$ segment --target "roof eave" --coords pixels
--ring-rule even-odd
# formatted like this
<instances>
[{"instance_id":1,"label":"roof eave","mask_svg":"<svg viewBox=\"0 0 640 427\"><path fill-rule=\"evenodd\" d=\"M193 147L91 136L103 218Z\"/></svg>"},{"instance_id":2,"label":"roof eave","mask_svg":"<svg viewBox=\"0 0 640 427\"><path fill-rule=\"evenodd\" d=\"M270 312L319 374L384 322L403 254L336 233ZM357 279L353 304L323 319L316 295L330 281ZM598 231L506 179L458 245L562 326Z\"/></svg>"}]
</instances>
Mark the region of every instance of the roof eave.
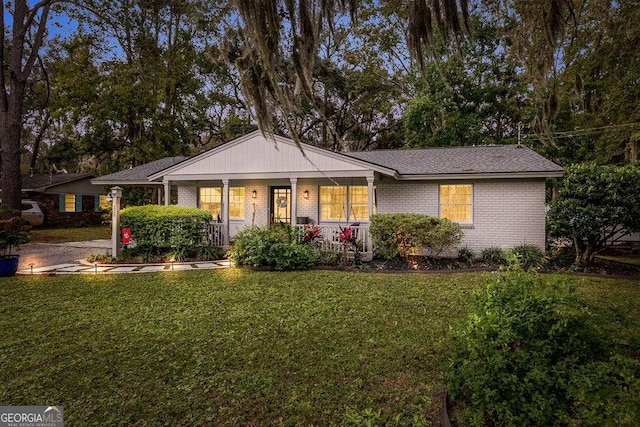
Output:
<instances>
[{"instance_id":1,"label":"roof eave","mask_svg":"<svg viewBox=\"0 0 640 427\"><path fill-rule=\"evenodd\" d=\"M536 172L498 172L476 173L451 173L429 174L400 174L398 180L460 180L483 179L503 179L507 178L512 179L543 178L558 178L564 176L564 171L540 171Z\"/></svg>"},{"instance_id":2,"label":"roof eave","mask_svg":"<svg viewBox=\"0 0 640 427\"><path fill-rule=\"evenodd\" d=\"M121 180L90 180L91 184L96 185L139 185L160 186L164 184L158 181L138 180L133 181Z\"/></svg>"}]
</instances>

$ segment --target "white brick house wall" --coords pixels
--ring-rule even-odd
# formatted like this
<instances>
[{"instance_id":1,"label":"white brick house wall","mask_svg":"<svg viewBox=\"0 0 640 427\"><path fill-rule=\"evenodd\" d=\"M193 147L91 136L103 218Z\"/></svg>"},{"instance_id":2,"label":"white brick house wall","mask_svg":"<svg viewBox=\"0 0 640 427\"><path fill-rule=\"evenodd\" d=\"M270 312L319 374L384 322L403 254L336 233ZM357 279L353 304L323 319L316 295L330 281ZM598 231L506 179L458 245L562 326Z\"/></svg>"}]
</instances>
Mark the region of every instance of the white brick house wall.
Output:
<instances>
[{"instance_id":1,"label":"white brick house wall","mask_svg":"<svg viewBox=\"0 0 640 427\"><path fill-rule=\"evenodd\" d=\"M494 246L507 249L522 244L534 244L544 250L545 244L545 180L502 179L470 182L463 183L473 183L473 225L464 226L464 237L461 247L466 246L475 251ZM415 213L439 216L439 183L425 182L385 182L377 185L378 205L378 213Z\"/></svg>"},{"instance_id":2,"label":"white brick house wall","mask_svg":"<svg viewBox=\"0 0 640 427\"><path fill-rule=\"evenodd\" d=\"M186 207L198 207L198 188L194 186L190 186L178 185L177 190L177 206Z\"/></svg>"}]
</instances>

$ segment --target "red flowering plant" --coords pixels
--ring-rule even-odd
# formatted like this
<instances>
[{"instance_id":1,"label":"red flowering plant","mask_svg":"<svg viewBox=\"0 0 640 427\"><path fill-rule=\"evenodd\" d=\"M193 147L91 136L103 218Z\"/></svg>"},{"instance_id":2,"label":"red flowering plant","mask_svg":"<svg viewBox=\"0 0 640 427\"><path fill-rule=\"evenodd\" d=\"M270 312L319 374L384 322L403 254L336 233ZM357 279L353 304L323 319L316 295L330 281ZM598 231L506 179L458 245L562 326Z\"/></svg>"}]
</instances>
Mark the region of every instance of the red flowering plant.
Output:
<instances>
[{"instance_id":1,"label":"red flowering plant","mask_svg":"<svg viewBox=\"0 0 640 427\"><path fill-rule=\"evenodd\" d=\"M322 237L320 234L320 228L316 226L311 224L306 224L308 225L304 225L302 232L303 234L302 239L303 243L311 243L315 241L317 239Z\"/></svg>"},{"instance_id":2,"label":"red flowering plant","mask_svg":"<svg viewBox=\"0 0 640 427\"><path fill-rule=\"evenodd\" d=\"M354 264L359 264L361 260L360 243L357 239L357 230L349 226L343 227L339 227L340 231L338 235L338 239L343 245L343 265L349 265L349 259L348 252L353 252L354 256L353 258Z\"/></svg>"}]
</instances>

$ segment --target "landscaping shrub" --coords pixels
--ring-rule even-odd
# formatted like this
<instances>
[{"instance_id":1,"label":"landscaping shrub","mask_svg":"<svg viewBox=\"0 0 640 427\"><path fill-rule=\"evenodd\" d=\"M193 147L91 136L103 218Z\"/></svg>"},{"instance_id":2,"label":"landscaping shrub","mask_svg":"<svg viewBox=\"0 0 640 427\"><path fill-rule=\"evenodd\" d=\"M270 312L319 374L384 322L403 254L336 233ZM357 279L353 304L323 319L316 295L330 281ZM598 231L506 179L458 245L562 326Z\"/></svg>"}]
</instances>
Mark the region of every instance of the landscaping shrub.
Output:
<instances>
[{"instance_id":1,"label":"landscaping shrub","mask_svg":"<svg viewBox=\"0 0 640 427\"><path fill-rule=\"evenodd\" d=\"M530 244L523 244L513 248L510 252L517 257L519 262L523 269L527 270L534 269L542 265L545 259L544 253L540 249L538 246Z\"/></svg>"},{"instance_id":2,"label":"landscaping shrub","mask_svg":"<svg viewBox=\"0 0 640 427\"><path fill-rule=\"evenodd\" d=\"M607 165L584 164L567 167L564 177L560 184L558 196L551 204L548 219L549 232L552 237L568 238L574 245L576 260L585 265L591 263L596 255L614 242L633 232L640 230L640 167L632 163L622 167Z\"/></svg>"},{"instance_id":3,"label":"landscaping shrub","mask_svg":"<svg viewBox=\"0 0 640 427\"><path fill-rule=\"evenodd\" d=\"M482 260L489 263L495 264L499 264L503 265L507 263L507 257L505 252L502 248L496 247L490 247L482 250L481 255Z\"/></svg>"},{"instance_id":4,"label":"landscaping shrub","mask_svg":"<svg viewBox=\"0 0 640 427\"><path fill-rule=\"evenodd\" d=\"M370 229L371 236L377 255L388 260L401 257L406 260L409 254L419 254L436 256L452 248L462 240L463 234L462 229L458 224L446 219L431 217L427 215L405 214L380 214L372 215Z\"/></svg>"},{"instance_id":5,"label":"landscaping shrub","mask_svg":"<svg viewBox=\"0 0 640 427\"><path fill-rule=\"evenodd\" d=\"M192 247L202 245L205 231L212 220L211 214L207 211L195 208L172 206L147 205L147 206L128 207L121 211L121 227L130 229L139 249L136 251L147 255L155 253L177 252L181 256L186 256Z\"/></svg>"},{"instance_id":6,"label":"landscaping shrub","mask_svg":"<svg viewBox=\"0 0 640 427\"><path fill-rule=\"evenodd\" d=\"M300 231L287 224L275 224L267 227L251 227L237 234L234 239L234 244L228 254L236 264L255 267L267 267L276 270L299 270L308 269L317 264L319 256L317 249L310 244L300 242Z\"/></svg>"},{"instance_id":7,"label":"landscaping shrub","mask_svg":"<svg viewBox=\"0 0 640 427\"><path fill-rule=\"evenodd\" d=\"M473 426L592 425L637 425L640 415L640 409L637 397L640 393L639 366L637 361L617 355L608 355L606 343L592 325L587 322L587 310L575 297L572 290L561 283L551 284L545 283L534 274L512 270L501 274L500 279L477 294L473 310L467 321L453 332L453 361L448 377L457 425Z\"/></svg>"},{"instance_id":8,"label":"landscaping shrub","mask_svg":"<svg viewBox=\"0 0 640 427\"><path fill-rule=\"evenodd\" d=\"M461 261L466 264L472 264L475 258L475 254L472 250L467 247L463 247L458 250L458 259Z\"/></svg>"}]
</instances>

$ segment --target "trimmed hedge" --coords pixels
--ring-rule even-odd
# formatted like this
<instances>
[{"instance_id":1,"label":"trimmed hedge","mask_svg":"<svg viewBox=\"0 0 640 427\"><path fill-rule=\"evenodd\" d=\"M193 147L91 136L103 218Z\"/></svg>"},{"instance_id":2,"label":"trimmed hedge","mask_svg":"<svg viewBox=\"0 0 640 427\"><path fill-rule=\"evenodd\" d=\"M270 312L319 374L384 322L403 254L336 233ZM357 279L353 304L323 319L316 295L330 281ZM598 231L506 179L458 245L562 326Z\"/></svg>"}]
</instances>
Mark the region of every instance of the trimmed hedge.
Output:
<instances>
[{"instance_id":1,"label":"trimmed hedge","mask_svg":"<svg viewBox=\"0 0 640 427\"><path fill-rule=\"evenodd\" d=\"M380 214L372 215L370 229L371 236L377 255L388 260L400 257L405 259L412 254L420 254L436 256L447 250L451 249L462 240L463 232L460 225L447 219L437 218L426 215L399 213L393 214Z\"/></svg>"},{"instance_id":2,"label":"trimmed hedge","mask_svg":"<svg viewBox=\"0 0 640 427\"><path fill-rule=\"evenodd\" d=\"M195 208L171 206L148 205L124 208L121 212L121 228L131 228L132 237L136 242L138 246L152 248L156 248L160 251L180 249L202 244L205 230L208 225L212 220L212 215L207 211Z\"/></svg>"}]
</instances>

